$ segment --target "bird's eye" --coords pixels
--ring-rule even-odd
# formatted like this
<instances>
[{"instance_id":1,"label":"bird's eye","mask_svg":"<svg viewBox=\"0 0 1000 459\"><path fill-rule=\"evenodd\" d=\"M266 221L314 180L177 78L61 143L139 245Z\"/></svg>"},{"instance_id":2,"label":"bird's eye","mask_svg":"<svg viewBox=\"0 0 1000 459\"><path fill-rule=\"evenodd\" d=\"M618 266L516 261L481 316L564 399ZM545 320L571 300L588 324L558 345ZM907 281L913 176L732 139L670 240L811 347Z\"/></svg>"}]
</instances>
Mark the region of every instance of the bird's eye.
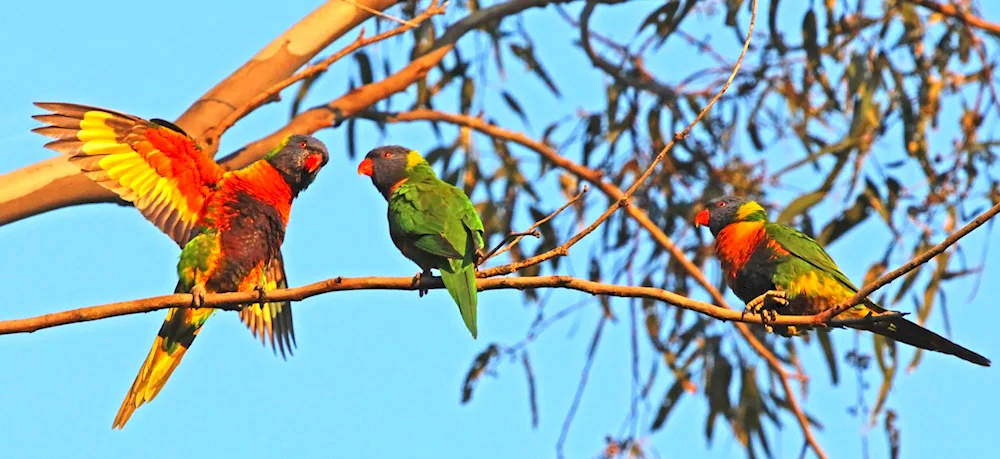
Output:
<instances>
[{"instance_id":1,"label":"bird's eye","mask_svg":"<svg viewBox=\"0 0 1000 459\"><path fill-rule=\"evenodd\" d=\"M306 141L302 141L299 143L299 147L303 149L307 148L308 144Z\"/></svg>"},{"instance_id":2,"label":"bird's eye","mask_svg":"<svg viewBox=\"0 0 1000 459\"><path fill-rule=\"evenodd\" d=\"M727 203L724 201L720 201L717 205L717 207L721 208L726 207Z\"/></svg>"},{"instance_id":3,"label":"bird's eye","mask_svg":"<svg viewBox=\"0 0 1000 459\"><path fill-rule=\"evenodd\" d=\"M389 158L391 157L391 153L389 152L385 152L381 155L385 158Z\"/></svg>"}]
</instances>

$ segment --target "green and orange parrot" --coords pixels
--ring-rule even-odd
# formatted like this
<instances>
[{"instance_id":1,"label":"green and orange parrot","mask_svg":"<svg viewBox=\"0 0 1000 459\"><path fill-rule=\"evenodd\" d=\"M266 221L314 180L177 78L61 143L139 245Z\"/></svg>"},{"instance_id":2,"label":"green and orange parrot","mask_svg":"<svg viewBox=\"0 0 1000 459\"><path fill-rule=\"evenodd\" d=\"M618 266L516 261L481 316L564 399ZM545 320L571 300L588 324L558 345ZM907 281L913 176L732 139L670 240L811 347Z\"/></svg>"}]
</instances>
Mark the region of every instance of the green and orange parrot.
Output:
<instances>
[{"instance_id":1,"label":"green and orange parrot","mask_svg":"<svg viewBox=\"0 0 1000 459\"><path fill-rule=\"evenodd\" d=\"M142 214L181 246L176 293L193 293L194 306L199 306L206 293L265 290L287 286L280 248L283 241L293 199L312 182L329 157L324 144L312 137L294 134L261 159L240 170L226 171L199 148L193 139L171 123L154 119L150 121L105 109L66 103L35 103L40 107L53 113L33 116L48 125L33 131L56 139L45 146L65 155L91 179L135 205ZM215 309L182 307L170 309L146 358L113 423L113 428L122 428L137 407L155 398ZM244 308L239 315L256 337L270 336L272 347L291 350L294 338L289 302L272 302Z\"/></svg>"},{"instance_id":2,"label":"green and orange parrot","mask_svg":"<svg viewBox=\"0 0 1000 459\"><path fill-rule=\"evenodd\" d=\"M430 276L432 267L438 269L445 287L459 307L462 318L473 338L477 337L477 303L476 266L479 250L483 248L483 225L469 198L462 190L438 178L434 171L418 152L399 146L384 146L372 149L358 167L358 173L369 176L375 186L388 202L388 220L391 239L404 256L416 263L424 271L415 278L418 283L423 276Z\"/></svg>"},{"instance_id":3,"label":"green and orange parrot","mask_svg":"<svg viewBox=\"0 0 1000 459\"><path fill-rule=\"evenodd\" d=\"M755 201L733 196L726 196L713 201L695 217L696 225L709 227L715 239L715 250L728 284L735 294L746 303L770 292L778 292L778 312L790 315L813 315L834 307L853 296L858 290L842 272L823 248L814 240L793 228L769 221L765 209ZM860 320L848 327L869 331L920 348L952 355L978 365L990 366L988 359L900 316L889 319L869 322ZM891 312L866 298L864 303L847 310L835 318L839 319L861 319ZM785 336L791 336L803 331L794 326L776 327L775 331Z\"/></svg>"}]
</instances>

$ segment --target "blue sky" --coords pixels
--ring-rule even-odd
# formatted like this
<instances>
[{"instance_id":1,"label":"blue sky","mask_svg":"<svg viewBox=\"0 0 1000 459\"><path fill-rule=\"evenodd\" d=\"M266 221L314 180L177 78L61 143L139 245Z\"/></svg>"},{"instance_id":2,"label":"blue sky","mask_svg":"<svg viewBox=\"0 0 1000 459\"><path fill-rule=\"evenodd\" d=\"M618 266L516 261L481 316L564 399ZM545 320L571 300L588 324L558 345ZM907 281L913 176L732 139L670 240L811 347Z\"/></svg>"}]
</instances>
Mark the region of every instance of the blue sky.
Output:
<instances>
[{"instance_id":1,"label":"blue sky","mask_svg":"<svg viewBox=\"0 0 1000 459\"><path fill-rule=\"evenodd\" d=\"M421 299L411 292L344 292L310 299L296 306L297 351L287 363L253 341L234 314L216 314L158 399L138 410L123 432L111 431L110 424L163 318L160 311L0 338L0 444L10 457L294 457L550 458L585 356L584 352L600 315L588 307L541 336L530 348L540 404L540 427L531 429L524 374L516 361L498 366L500 378L481 381L470 404L459 405L460 384L473 358L490 342L510 344L520 339L536 312L517 292L490 292L480 296L480 340L472 342L446 292L436 291ZM176 118L191 102L320 2L312 0L275 10L268 2L198 2L183 0L153 6L113 0L96 7L80 2L6 2L0 6L0 17L11 18L0 31L1 57L8 65L0 98L0 174L51 157L41 136L31 134L33 101L54 100L98 105L147 117ZM20 318L71 308L170 293L175 283L176 246L133 210L108 204L64 209L0 227L0 276L6 292L0 318ZM290 282L297 285L335 276L411 276L417 268L397 253L386 234L383 200L346 155L344 130L326 130L317 134L330 148L333 158L314 185L296 201L284 249ZM904 457L974 456L993 449L991 435L1000 416L1000 374L945 356L927 354L917 372L899 376L889 404L900 412ZM601 449L605 435L619 436L630 393L628 302L614 302L620 323L608 326L566 449L567 457L590 457ZM570 33L551 11L526 14L528 30L539 30L537 46L566 97L557 101L533 78L508 81L561 115L564 107L600 107L604 80L590 69L582 53L561 53L555 44ZM829 387L816 347L805 347L813 380L805 406L826 422L818 438L833 458L859 456L861 423L846 412L858 393L850 371L838 387ZM978 295L966 303L972 279L949 283L951 327L958 342L996 359L999 353L996 273L1000 257L994 245ZM663 457L744 457L744 453L721 421L709 450L703 437L704 401L686 397L661 431L646 440ZM880 231L869 225L847 235L829 250L851 278L859 280L881 246L869 243ZM287 120L287 104L266 107L233 128L223 139L223 152L263 135ZM386 139L366 127L358 150L389 142L424 149L435 144L424 125L392 126ZM345 59L316 87L312 104L341 94L355 66ZM783 418L784 429L774 435L779 457L797 457L802 437L792 418ZM550 311L587 299L576 292L555 292L548 301ZM585 273L589 238L567 266L570 272ZM608 31L629 12L595 16L595 28ZM880 429L870 435L872 457L884 457L887 451ZM981 230L966 240L974 264L987 233ZM850 349L853 333L838 333L839 352ZM537 109L531 125L544 127L548 114ZM500 121L519 128L514 115L498 113ZM776 162L791 158L778 145L772 154ZM986 17L1000 18L1000 7L990 5ZM934 315L930 328L942 330L941 315ZM952 134L941 131L939 141L946 145ZM881 376L871 373L865 376L875 386ZM588 197L598 207L605 201L596 195ZM391 52L391 41L376 52ZM653 393L663 393L663 378Z\"/></svg>"}]
</instances>

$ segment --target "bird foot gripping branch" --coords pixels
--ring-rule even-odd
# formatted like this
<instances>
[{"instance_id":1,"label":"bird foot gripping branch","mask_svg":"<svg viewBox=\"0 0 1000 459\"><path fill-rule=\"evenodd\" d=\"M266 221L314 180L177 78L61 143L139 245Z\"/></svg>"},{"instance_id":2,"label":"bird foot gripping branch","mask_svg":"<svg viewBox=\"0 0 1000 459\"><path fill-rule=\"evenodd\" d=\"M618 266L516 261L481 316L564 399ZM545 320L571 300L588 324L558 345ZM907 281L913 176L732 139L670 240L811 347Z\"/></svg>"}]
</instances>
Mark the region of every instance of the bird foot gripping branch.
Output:
<instances>
[{"instance_id":1,"label":"bird foot gripping branch","mask_svg":"<svg viewBox=\"0 0 1000 459\"><path fill-rule=\"evenodd\" d=\"M258 298L256 303L249 303L241 305L239 309L241 311L249 307L256 306L262 309L267 302L267 287L263 285L256 285L253 289L257 292Z\"/></svg>"},{"instance_id":2,"label":"bird foot gripping branch","mask_svg":"<svg viewBox=\"0 0 1000 459\"><path fill-rule=\"evenodd\" d=\"M413 277L412 285L416 286L418 291L419 297L421 297L430 292L423 284L423 280L425 276L430 277L434 277L430 270L426 271L418 272Z\"/></svg>"},{"instance_id":3,"label":"bird foot gripping branch","mask_svg":"<svg viewBox=\"0 0 1000 459\"><path fill-rule=\"evenodd\" d=\"M204 304L207 291L203 284L197 284L191 289L192 301L192 308L201 308Z\"/></svg>"},{"instance_id":4,"label":"bird foot gripping branch","mask_svg":"<svg viewBox=\"0 0 1000 459\"><path fill-rule=\"evenodd\" d=\"M769 333L773 332L773 327L767 322L772 322L776 320L777 316L776 309L784 307L789 304L786 292L775 290L770 290L748 302L741 316L741 321L749 311L749 313L760 316L763 324Z\"/></svg>"}]
</instances>

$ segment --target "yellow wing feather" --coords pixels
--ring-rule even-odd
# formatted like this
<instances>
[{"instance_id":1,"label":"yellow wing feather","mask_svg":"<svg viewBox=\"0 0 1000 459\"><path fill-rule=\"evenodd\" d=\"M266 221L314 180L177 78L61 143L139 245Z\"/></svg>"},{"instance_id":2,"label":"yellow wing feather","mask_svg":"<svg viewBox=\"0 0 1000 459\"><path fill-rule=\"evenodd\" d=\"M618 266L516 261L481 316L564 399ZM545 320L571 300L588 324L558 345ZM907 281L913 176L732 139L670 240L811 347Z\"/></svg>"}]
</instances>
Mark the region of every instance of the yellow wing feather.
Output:
<instances>
[{"instance_id":1,"label":"yellow wing feather","mask_svg":"<svg viewBox=\"0 0 1000 459\"><path fill-rule=\"evenodd\" d=\"M183 247L190 239L193 228L198 225L203 206L208 195L226 172L199 149L190 137L164 122L152 122L133 116L95 107L62 103L35 103L40 107L53 113L33 116L48 125L32 131L56 139L45 146L63 154L90 179L117 194L124 200L132 202L143 215Z\"/></svg>"}]
</instances>

